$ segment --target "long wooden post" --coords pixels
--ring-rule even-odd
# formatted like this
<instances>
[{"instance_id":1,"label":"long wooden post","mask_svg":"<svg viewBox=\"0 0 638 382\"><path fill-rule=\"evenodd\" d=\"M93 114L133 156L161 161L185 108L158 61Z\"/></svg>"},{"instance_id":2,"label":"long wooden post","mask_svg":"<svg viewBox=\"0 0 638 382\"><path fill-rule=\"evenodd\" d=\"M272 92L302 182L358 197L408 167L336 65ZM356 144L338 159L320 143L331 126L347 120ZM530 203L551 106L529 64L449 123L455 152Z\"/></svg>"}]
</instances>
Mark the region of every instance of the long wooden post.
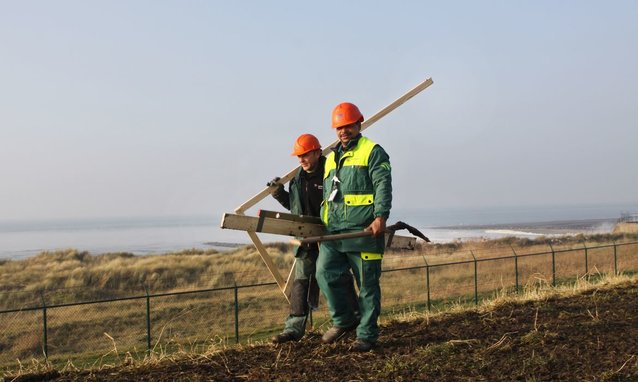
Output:
<instances>
[{"instance_id":1,"label":"long wooden post","mask_svg":"<svg viewBox=\"0 0 638 382\"><path fill-rule=\"evenodd\" d=\"M432 78L428 78L396 100L372 116L367 119L362 123L361 130L364 130L395 109L425 89L430 86L433 82ZM235 209L235 213L241 214L256 204L275 191L276 187L267 187ZM289 172L281 177L280 183L285 184L292 179L300 167L296 167ZM337 145L339 141L337 140L332 143L323 149L323 154L325 155L330 152L331 148Z\"/></svg>"},{"instance_id":2,"label":"long wooden post","mask_svg":"<svg viewBox=\"0 0 638 382\"><path fill-rule=\"evenodd\" d=\"M384 108L364 121L361 126L361 130L364 130L395 109L428 87L433 83L432 79L428 78ZM286 282L273 263L262 242L254 231L248 231L248 235L258 251L262 259L277 283L287 300L289 301L290 288L286 288ZM239 215L243 215L245 211L255 205L273 192L277 187L267 187L235 209L235 213ZM297 172L299 167L295 168L281 177L280 183L285 184L291 180ZM337 140L326 147L322 150L324 155L328 153L332 147L336 146L340 142Z\"/></svg>"}]
</instances>

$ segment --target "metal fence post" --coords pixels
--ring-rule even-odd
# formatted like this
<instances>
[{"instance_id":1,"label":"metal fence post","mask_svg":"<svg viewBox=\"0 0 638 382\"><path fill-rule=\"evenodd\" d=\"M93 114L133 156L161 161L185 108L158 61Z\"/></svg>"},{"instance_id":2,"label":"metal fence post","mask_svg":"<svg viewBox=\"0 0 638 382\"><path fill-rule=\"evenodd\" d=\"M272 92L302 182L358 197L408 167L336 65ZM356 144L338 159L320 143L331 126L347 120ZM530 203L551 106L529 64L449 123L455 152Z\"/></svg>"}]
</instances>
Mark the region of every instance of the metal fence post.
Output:
<instances>
[{"instance_id":1,"label":"metal fence post","mask_svg":"<svg viewBox=\"0 0 638 382\"><path fill-rule=\"evenodd\" d=\"M547 243L550 247L552 255L552 286L555 287L556 285L556 272L555 255L555 251L552 246L551 243Z\"/></svg>"},{"instance_id":2,"label":"metal fence post","mask_svg":"<svg viewBox=\"0 0 638 382\"><path fill-rule=\"evenodd\" d=\"M239 334L239 313L238 292L238 288L235 280L234 285L234 292L235 322L235 335L236 343L239 343L240 339Z\"/></svg>"},{"instance_id":3,"label":"metal fence post","mask_svg":"<svg viewBox=\"0 0 638 382\"><path fill-rule=\"evenodd\" d=\"M510 246L512 250L514 255L515 275L515 292L518 293L519 293L519 281L518 262L518 257L516 252L512 246Z\"/></svg>"},{"instance_id":4,"label":"metal fence post","mask_svg":"<svg viewBox=\"0 0 638 382\"><path fill-rule=\"evenodd\" d=\"M475 305L478 305L478 289L477 260L472 250L470 250L472 256L474 260L474 293Z\"/></svg>"},{"instance_id":5,"label":"metal fence post","mask_svg":"<svg viewBox=\"0 0 638 382\"><path fill-rule=\"evenodd\" d=\"M614 250L614 275L618 276L617 259L617 245L615 241L614 242L614 246L613 244Z\"/></svg>"},{"instance_id":6,"label":"metal fence post","mask_svg":"<svg viewBox=\"0 0 638 382\"><path fill-rule=\"evenodd\" d=\"M150 306L150 298L149 289L147 285L144 285L145 292L146 296L146 315L147 337L147 351L150 355L151 349L151 327Z\"/></svg>"},{"instance_id":7,"label":"metal fence post","mask_svg":"<svg viewBox=\"0 0 638 382\"><path fill-rule=\"evenodd\" d=\"M587 275L589 274L588 269L588 249L585 242L583 240L583 244L585 251L585 275Z\"/></svg>"},{"instance_id":8,"label":"metal fence post","mask_svg":"<svg viewBox=\"0 0 638 382\"><path fill-rule=\"evenodd\" d=\"M47 319L47 308L43 290L40 290L40 296L42 304L43 318L43 351L45 359L46 361L48 358L48 352Z\"/></svg>"},{"instance_id":9,"label":"metal fence post","mask_svg":"<svg viewBox=\"0 0 638 382\"><path fill-rule=\"evenodd\" d=\"M429 312L431 309L430 287L430 272L429 267L430 267L424 255L422 256L426 265L426 280L427 300L427 308Z\"/></svg>"}]
</instances>

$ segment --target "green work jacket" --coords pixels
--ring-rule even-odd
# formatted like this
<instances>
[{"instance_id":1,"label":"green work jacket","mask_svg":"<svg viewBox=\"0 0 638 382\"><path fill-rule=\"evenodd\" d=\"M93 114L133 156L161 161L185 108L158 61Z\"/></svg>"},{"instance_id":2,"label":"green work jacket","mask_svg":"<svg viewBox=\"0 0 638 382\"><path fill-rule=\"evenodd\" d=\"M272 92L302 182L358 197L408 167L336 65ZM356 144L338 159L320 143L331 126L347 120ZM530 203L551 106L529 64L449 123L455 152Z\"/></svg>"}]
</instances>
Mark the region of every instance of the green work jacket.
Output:
<instances>
[{"instance_id":1,"label":"green work jacket","mask_svg":"<svg viewBox=\"0 0 638 382\"><path fill-rule=\"evenodd\" d=\"M327 156L324 170L323 187L323 202L321 210L321 216L328 232L333 233L360 231L369 226L376 217L388 218L390 213L392 197L391 172L389 157L383 148L366 137L361 136L349 142L345 150L340 144ZM357 239L343 240L344 251L354 251L383 253L384 245L384 236L377 238L369 237Z\"/></svg>"},{"instance_id":2,"label":"green work jacket","mask_svg":"<svg viewBox=\"0 0 638 382\"><path fill-rule=\"evenodd\" d=\"M287 193L283 188L273 193L273 197L285 208L289 210L293 214L297 215L318 216L318 211L313 211L309 209L317 209L321 201L321 197L312 192L302 189L303 185L310 187L307 181L302 181L302 177L304 170L300 167L294 177L289 184L289 190ZM301 254L300 249L306 251L317 251L317 244L302 246L294 246L293 251L297 257ZM317 176L321 176L326 160L325 156L321 156L316 171L320 172ZM305 201L305 198L310 199ZM316 181L319 182L318 178Z\"/></svg>"},{"instance_id":3,"label":"green work jacket","mask_svg":"<svg viewBox=\"0 0 638 382\"><path fill-rule=\"evenodd\" d=\"M304 191L302 188L302 174L304 170L300 167L294 177L289 184L289 191L287 192L284 190L273 192L273 197L285 208L289 210L292 214L299 215L317 216L317 212L310 211L304 211L304 206L305 204L318 206L322 200L305 201L303 197ZM324 166L326 159L324 156L320 156L317 171L323 171ZM314 197L306 190L306 198Z\"/></svg>"}]
</instances>

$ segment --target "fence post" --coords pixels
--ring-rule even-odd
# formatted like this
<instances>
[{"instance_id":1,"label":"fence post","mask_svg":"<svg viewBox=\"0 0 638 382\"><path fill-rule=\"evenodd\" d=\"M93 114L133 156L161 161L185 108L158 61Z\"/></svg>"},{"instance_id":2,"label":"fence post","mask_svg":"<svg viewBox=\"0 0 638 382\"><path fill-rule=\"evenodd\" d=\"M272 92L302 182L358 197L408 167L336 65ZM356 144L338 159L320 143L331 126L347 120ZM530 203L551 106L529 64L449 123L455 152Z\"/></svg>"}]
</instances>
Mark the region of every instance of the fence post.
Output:
<instances>
[{"instance_id":1,"label":"fence post","mask_svg":"<svg viewBox=\"0 0 638 382\"><path fill-rule=\"evenodd\" d=\"M583 245L585 250L585 275L587 275L589 274L588 269L588 249L586 245L585 241L583 241Z\"/></svg>"},{"instance_id":2,"label":"fence post","mask_svg":"<svg viewBox=\"0 0 638 382\"><path fill-rule=\"evenodd\" d=\"M478 305L478 286L477 267L477 260L472 250L470 250L472 256L474 260L474 293L475 305Z\"/></svg>"},{"instance_id":3,"label":"fence post","mask_svg":"<svg viewBox=\"0 0 638 382\"><path fill-rule=\"evenodd\" d=\"M556 287L556 274L555 255L555 251L552 246L551 243L547 243L550 247L552 255L552 286L555 287Z\"/></svg>"},{"instance_id":4,"label":"fence post","mask_svg":"<svg viewBox=\"0 0 638 382\"><path fill-rule=\"evenodd\" d=\"M427 308L429 312L431 309L430 289L430 276L429 265L424 255L422 256L426 265L426 280L427 300Z\"/></svg>"},{"instance_id":5,"label":"fence post","mask_svg":"<svg viewBox=\"0 0 638 382\"><path fill-rule=\"evenodd\" d=\"M518 262L518 257L516 252L512 246L510 246L512 250L514 255L515 271L515 292L518 293L519 293L519 281Z\"/></svg>"},{"instance_id":6,"label":"fence post","mask_svg":"<svg viewBox=\"0 0 638 382\"><path fill-rule=\"evenodd\" d=\"M613 244L614 250L614 275L616 276L618 275L617 262L617 245L614 239L614 246Z\"/></svg>"},{"instance_id":7,"label":"fence post","mask_svg":"<svg viewBox=\"0 0 638 382\"><path fill-rule=\"evenodd\" d=\"M151 327L150 306L150 296L149 289L147 285L144 285L145 292L146 296L146 315L147 337L147 351L150 355L151 351Z\"/></svg>"},{"instance_id":8,"label":"fence post","mask_svg":"<svg viewBox=\"0 0 638 382\"><path fill-rule=\"evenodd\" d=\"M238 293L238 288L235 280L234 283L234 292L235 322L235 335L236 343L239 343L240 340L239 335L239 319L238 321L239 314Z\"/></svg>"},{"instance_id":9,"label":"fence post","mask_svg":"<svg viewBox=\"0 0 638 382\"><path fill-rule=\"evenodd\" d=\"M40 290L40 296L42 304L43 318L43 351L45 359L46 361L48 358L48 352L47 319L47 308L43 290Z\"/></svg>"}]
</instances>

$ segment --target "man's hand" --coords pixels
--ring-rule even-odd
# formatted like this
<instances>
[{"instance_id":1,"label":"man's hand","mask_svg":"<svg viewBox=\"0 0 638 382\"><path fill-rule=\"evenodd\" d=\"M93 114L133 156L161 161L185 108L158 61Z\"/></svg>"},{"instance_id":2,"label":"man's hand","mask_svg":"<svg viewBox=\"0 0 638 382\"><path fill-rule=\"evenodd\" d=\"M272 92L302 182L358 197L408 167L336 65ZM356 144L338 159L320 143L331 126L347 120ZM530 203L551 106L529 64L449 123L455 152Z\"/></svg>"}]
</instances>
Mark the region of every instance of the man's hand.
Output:
<instances>
[{"instance_id":1,"label":"man's hand","mask_svg":"<svg viewBox=\"0 0 638 382\"><path fill-rule=\"evenodd\" d=\"M278 181L282 178L278 177L276 177L267 183L267 184L268 187L281 186L283 185Z\"/></svg>"},{"instance_id":2,"label":"man's hand","mask_svg":"<svg viewBox=\"0 0 638 382\"><path fill-rule=\"evenodd\" d=\"M386 223L385 218L381 217L377 217L366 229L372 231L373 235L373 236L378 237L384 234L386 229Z\"/></svg>"},{"instance_id":3,"label":"man's hand","mask_svg":"<svg viewBox=\"0 0 638 382\"><path fill-rule=\"evenodd\" d=\"M276 187L276 189L273 193L274 196L276 196L284 191L284 185L281 183L279 183L280 177L276 177L267 183L268 188L269 187Z\"/></svg>"}]
</instances>

